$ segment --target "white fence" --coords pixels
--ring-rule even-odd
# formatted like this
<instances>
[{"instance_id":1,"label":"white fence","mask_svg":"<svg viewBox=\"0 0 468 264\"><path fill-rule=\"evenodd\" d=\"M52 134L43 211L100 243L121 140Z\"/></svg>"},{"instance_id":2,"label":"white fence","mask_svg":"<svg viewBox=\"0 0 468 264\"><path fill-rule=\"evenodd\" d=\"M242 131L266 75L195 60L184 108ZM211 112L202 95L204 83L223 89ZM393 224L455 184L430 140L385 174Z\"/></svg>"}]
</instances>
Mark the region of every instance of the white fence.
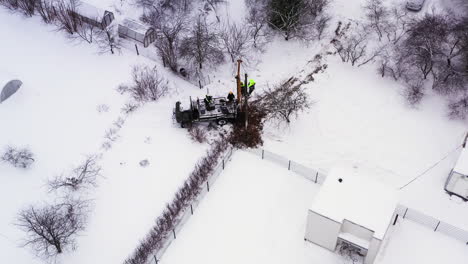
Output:
<instances>
[{"instance_id":1,"label":"white fence","mask_svg":"<svg viewBox=\"0 0 468 264\"><path fill-rule=\"evenodd\" d=\"M468 245L468 231L459 228L439 220L435 218L413 209L407 207L403 205L398 205L395 212L404 219L407 219L424 226L431 229L435 232L440 232L444 234L459 240Z\"/></svg>"},{"instance_id":2,"label":"white fence","mask_svg":"<svg viewBox=\"0 0 468 264\"><path fill-rule=\"evenodd\" d=\"M286 158L272 152L262 149L247 149L246 151L260 157L262 159L268 160L273 162L280 166L281 166L306 178L318 184L322 184L326 178L326 174L323 170L319 169L313 169L305 166L292 160Z\"/></svg>"},{"instance_id":3,"label":"white fence","mask_svg":"<svg viewBox=\"0 0 468 264\"><path fill-rule=\"evenodd\" d=\"M208 178L206 185L202 190L196 199L188 206L186 208L183 214L177 222L173 231L172 236L167 237L165 241L164 245L159 251L154 254L152 258L148 260L147 264L158 264L159 260L165 252L171 243L175 240L185 224L190 218L193 214L196 209L205 196L210 190L211 187L216 181L228 163L231 159L235 149L229 148L225 155L220 161L217 166L213 171L213 172Z\"/></svg>"},{"instance_id":4,"label":"white fence","mask_svg":"<svg viewBox=\"0 0 468 264\"><path fill-rule=\"evenodd\" d=\"M427 215L414 209L409 208L403 205L398 205L394 212L404 219L410 220L414 222L429 228L436 232L440 232L463 242L468 245L468 231L459 228ZM271 161L296 173L301 175L310 180L318 184L322 184L326 178L326 173L319 169L316 170L305 166L293 161L279 155L263 149L247 149L246 151L254 154L262 159Z\"/></svg>"}]
</instances>

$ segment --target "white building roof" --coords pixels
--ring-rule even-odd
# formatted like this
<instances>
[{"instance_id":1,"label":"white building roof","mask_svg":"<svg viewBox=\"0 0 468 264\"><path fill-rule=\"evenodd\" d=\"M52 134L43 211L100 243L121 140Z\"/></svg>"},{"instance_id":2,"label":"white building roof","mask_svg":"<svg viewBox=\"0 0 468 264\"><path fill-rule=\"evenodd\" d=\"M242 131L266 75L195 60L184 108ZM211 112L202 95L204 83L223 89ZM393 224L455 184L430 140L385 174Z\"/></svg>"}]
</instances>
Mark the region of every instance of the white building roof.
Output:
<instances>
[{"instance_id":1,"label":"white building roof","mask_svg":"<svg viewBox=\"0 0 468 264\"><path fill-rule=\"evenodd\" d=\"M81 15L88 18L92 19L96 19L99 21L101 21L102 20L104 16L105 10L101 9L87 3L83 2L79 2L76 8L76 12Z\"/></svg>"},{"instance_id":2,"label":"white building roof","mask_svg":"<svg viewBox=\"0 0 468 264\"><path fill-rule=\"evenodd\" d=\"M142 24L132 19L125 18L122 22L121 24L126 27L130 29L135 32L145 35L148 30L151 27Z\"/></svg>"},{"instance_id":3,"label":"white building roof","mask_svg":"<svg viewBox=\"0 0 468 264\"><path fill-rule=\"evenodd\" d=\"M456 164L454 170L455 171L464 175L468 175L468 152L467 148L463 148Z\"/></svg>"},{"instance_id":4,"label":"white building roof","mask_svg":"<svg viewBox=\"0 0 468 264\"><path fill-rule=\"evenodd\" d=\"M391 220L398 201L396 191L391 189L379 182L368 172L361 171L354 168L334 168L330 172L314 200L310 210L341 223L346 219L371 230L375 232L373 236L379 239L383 239L388 226ZM340 183L339 179L343 180Z\"/></svg>"}]
</instances>

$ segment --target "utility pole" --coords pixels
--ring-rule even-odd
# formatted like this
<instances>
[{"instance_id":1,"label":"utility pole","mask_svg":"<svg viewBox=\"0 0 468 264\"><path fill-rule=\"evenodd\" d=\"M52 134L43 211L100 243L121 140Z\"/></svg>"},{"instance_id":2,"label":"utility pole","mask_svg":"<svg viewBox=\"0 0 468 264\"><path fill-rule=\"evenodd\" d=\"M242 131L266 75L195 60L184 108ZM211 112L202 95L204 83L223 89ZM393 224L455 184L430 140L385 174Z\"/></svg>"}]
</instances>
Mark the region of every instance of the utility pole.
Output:
<instances>
[{"instance_id":1,"label":"utility pole","mask_svg":"<svg viewBox=\"0 0 468 264\"><path fill-rule=\"evenodd\" d=\"M247 72L245 75L245 79L244 83L246 92L245 97L245 104L244 108L245 114L245 126L246 130L248 126L248 98L249 96L248 91L248 87L249 89L247 81L248 77Z\"/></svg>"},{"instance_id":2,"label":"utility pole","mask_svg":"<svg viewBox=\"0 0 468 264\"><path fill-rule=\"evenodd\" d=\"M237 60L238 65L237 72L236 80L237 82L237 99L240 107L242 103L242 102L241 84L240 70L240 66L242 62L242 60L238 59L240 60Z\"/></svg>"}]
</instances>

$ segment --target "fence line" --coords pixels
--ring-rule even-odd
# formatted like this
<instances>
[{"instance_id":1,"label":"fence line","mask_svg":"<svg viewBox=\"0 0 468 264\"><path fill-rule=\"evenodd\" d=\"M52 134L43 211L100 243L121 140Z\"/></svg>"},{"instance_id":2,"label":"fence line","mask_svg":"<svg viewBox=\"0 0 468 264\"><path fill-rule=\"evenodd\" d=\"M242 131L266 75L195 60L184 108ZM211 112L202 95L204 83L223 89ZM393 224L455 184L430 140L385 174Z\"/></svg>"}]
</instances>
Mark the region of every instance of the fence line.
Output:
<instances>
[{"instance_id":1,"label":"fence line","mask_svg":"<svg viewBox=\"0 0 468 264\"><path fill-rule=\"evenodd\" d=\"M403 205L399 204L394 212L404 219L407 219L423 226L427 227L435 232L439 232L449 236L458 240L468 245L468 231L454 226L428 215L414 209L409 208Z\"/></svg>"},{"instance_id":2,"label":"fence line","mask_svg":"<svg viewBox=\"0 0 468 264\"><path fill-rule=\"evenodd\" d=\"M403 205L399 204L395 210L395 214L397 214L404 219L406 219L431 229L435 232L439 232L461 241L468 245L468 231L459 228L416 210L407 207ZM271 161L296 173L317 184L322 184L326 178L326 174L323 170L319 169L316 170L305 166L301 164L264 149L246 149L245 151L253 154L263 159Z\"/></svg>"},{"instance_id":3,"label":"fence line","mask_svg":"<svg viewBox=\"0 0 468 264\"><path fill-rule=\"evenodd\" d=\"M166 238L164 243L161 249L156 252L147 262L149 264L158 264L160 259L164 254L169 246L177 237L182 228L194 213L196 209L219 177L222 172L231 159L235 149L230 147L208 178L206 182L206 186L202 189L195 200L185 207L184 212L181 217L177 220L172 233Z\"/></svg>"},{"instance_id":4,"label":"fence line","mask_svg":"<svg viewBox=\"0 0 468 264\"><path fill-rule=\"evenodd\" d=\"M318 184L322 184L326 178L326 174L324 170L318 169L313 169L292 160L286 158L275 153L268 151L264 149L246 149L245 151L253 154L260 157L262 159L268 160L278 164L278 165L298 174L313 182Z\"/></svg>"}]
</instances>

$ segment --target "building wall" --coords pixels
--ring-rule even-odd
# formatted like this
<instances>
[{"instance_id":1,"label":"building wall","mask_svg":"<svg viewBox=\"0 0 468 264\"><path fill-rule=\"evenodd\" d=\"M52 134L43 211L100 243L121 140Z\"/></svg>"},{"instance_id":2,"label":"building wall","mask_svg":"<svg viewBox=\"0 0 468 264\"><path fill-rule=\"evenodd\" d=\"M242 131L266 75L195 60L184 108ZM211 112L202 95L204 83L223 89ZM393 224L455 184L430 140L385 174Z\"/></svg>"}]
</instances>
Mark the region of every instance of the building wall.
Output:
<instances>
[{"instance_id":1,"label":"building wall","mask_svg":"<svg viewBox=\"0 0 468 264\"><path fill-rule=\"evenodd\" d=\"M369 241L373 238L374 232L364 227L354 223L348 220L344 219L343 223L341 227L341 232L353 234L355 236L365 240Z\"/></svg>"},{"instance_id":2,"label":"building wall","mask_svg":"<svg viewBox=\"0 0 468 264\"><path fill-rule=\"evenodd\" d=\"M364 264L372 264L374 261L379 251L381 243L381 240L374 238L372 238L367 254L364 261Z\"/></svg>"},{"instance_id":3,"label":"building wall","mask_svg":"<svg viewBox=\"0 0 468 264\"><path fill-rule=\"evenodd\" d=\"M308 213L306 229L305 235L305 239L328 249L334 252L336 245L339 231L342 224L309 210Z\"/></svg>"}]
</instances>

